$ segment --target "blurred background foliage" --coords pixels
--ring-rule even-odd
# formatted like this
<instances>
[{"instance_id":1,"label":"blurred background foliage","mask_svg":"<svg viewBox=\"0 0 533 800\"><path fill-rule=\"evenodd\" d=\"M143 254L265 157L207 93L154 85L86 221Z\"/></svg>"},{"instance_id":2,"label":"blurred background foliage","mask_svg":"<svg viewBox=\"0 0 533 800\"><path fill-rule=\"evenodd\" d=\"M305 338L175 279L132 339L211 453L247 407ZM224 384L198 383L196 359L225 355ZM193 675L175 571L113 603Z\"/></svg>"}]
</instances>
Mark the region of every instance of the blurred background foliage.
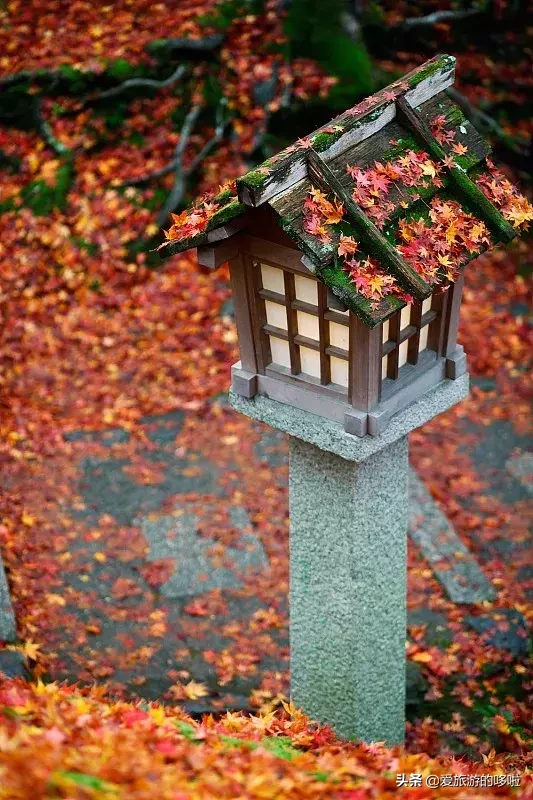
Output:
<instances>
[{"instance_id":1,"label":"blurred background foliage","mask_svg":"<svg viewBox=\"0 0 533 800\"><path fill-rule=\"evenodd\" d=\"M528 183L531 178L531 25L526 4L517 0L475 0L471 2L328 0L215 0L185 3L180 11L158 3L159 17L149 3L121 0L105 18L84 1L65 11L65 21L53 32L38 0L23 5L16 0L0 8L0 40L4 45L0 83L0 173L5 182L0 194L0 212L27 207L37 216L68 210L71 192L94 194L112 187L134 207L147 209L153 217L128 245L130 255L152 251L170 211L177 211L202 192L254 165L436 53L449 51L458 57L456 100L478 128L492 139L496 156ZM54 22L54 3L45 7ZM56 17L64 12L62 3L57 3ZM87 180L78 180L85 169Z\"/></svg>"}]
</instances>

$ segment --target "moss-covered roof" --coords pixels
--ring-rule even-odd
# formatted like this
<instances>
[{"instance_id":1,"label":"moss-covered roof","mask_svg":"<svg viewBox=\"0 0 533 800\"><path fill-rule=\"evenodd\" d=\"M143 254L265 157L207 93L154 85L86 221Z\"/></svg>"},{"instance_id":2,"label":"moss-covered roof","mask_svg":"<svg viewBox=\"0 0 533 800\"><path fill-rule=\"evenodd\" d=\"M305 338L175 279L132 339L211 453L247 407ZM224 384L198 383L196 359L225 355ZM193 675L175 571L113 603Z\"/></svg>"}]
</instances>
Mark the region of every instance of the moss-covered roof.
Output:
<instances>
[{"instance_id":1,"label":"moss-covered roof","mask_svg":"<svg viewBox=\"0 0 533 800\"><path fill-rule=\"evenodd\" d=\"M168 233L167 255L209 243L209 233L257 206L269 205L281 226L306 257L306 263L325 284L371 328L417 296L420 300L458 276L467 263L496 242L511 240L516 229L533 217L531 206L504 177L497 174L488 157L490 148L445 92L453 81L454 58L441 55L339 116L330 123L271 158L210 199L205 198L196 207L176 217Z\"/></svg>"}]
</instances>

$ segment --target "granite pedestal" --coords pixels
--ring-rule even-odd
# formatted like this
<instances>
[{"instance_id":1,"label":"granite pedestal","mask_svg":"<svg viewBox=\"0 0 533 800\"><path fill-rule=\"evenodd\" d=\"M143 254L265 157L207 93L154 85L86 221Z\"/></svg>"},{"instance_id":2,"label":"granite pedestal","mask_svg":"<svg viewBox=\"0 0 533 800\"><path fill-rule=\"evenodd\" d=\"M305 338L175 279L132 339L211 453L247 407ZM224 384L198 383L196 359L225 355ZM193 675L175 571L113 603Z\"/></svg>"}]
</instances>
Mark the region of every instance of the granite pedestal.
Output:
<instances>
[{"instance_id":1,"label":"granite pedestal","mask_svg":"<svg viewBox=\"0 0 533 800\"><path fill-rule=\"evenodd\" d=\"M468 375L453 380L445 380L393 418L382 435L359 438L344 431L343 425L259 395L247 399L230 391L230 402L236 410L290 434L290 610L291 694L295 703L314 719L333 725L341 737L371 741L402 742L404 738L405 704L406 581L406 541L408 521L408 433L464 398L468 393Z\"/></svg>"}]
</instances>

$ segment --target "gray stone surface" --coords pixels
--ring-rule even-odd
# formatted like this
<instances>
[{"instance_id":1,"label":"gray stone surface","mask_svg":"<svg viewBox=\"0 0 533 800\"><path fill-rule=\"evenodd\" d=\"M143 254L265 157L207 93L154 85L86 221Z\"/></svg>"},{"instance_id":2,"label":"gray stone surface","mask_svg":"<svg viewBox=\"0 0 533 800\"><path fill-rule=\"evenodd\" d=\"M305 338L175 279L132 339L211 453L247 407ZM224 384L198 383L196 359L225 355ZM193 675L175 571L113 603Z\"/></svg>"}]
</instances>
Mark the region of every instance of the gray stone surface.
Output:
<instances>
[{"instance_id":1,"label":"gray stone surface","mask_svg":"<svg viewBox=\"0 0 533 800\"><path fill-rule=\"evenodd\" d=\"M31 677L26 665L26 660L23 654L19 651L3 649L4 650L0 650L0 672L8 678L14 678L21 677L27 679Z\"/></svg>"},{"instance_id":2,"label":"gray stone surface","mask_svg":"<svg viewBox=\"0 0 533 800\"><path fill-rule=\"evenodd\" d=\"M528 624L522 613L515 609L501 608L493 608L490 615L474 616L466 616L464 621L477 632L485 636L487 643L499 649L507 651L518 657L524 657L529 651L529 633Z\"/></svg>"},{"instance_id":3,"label":"gray stone surface","mask_svg":"<svg viewBox=\"0 0 533 800\"><path fill-rule=\"evenodd\" d=\"M81 511L76 511L76 517L95 522L104 513L111 513L120 524L131 525L137 515L157 511L170 495L194 493L203 494L221 493L217 483L217 474L214 465L204 459L197 459L196 466L202 471L191 476L188 472L191 464L189 459L177 457L173 454L160 450L155 453L153 460L159 462L165 467L163 480L156 484L140 484L124 470L132 465L127 459L109 457L105 458L87 457L82 461L83 479L80 487L86 508ZM160 434L164 439L166 433L162 430ZM153 436L159 435L154 431Z\"/></svg>"},{"instance_id":4,"label":"gray stone surface","mask_svg":"<svg viewBox=\"0 0 533 800\"><path fill-rule=\"evenodd\" d=\"M411 538L420 549L451 600L456 603L477 603L494 600L497 595L494 589L484 575L475 559L458 536L414 470L410 470L409 483L409 493L410 513L409 534Z\"/></svg>"},{"instance_id":5,"label":"gray stone surface","mask_svg":"<svg viewBox=\"0 0 533 800\"><path fill-rule=\"evenodd\" d=\"M168 515L151 518L143 517L135 521L140 526L150 545L149 561L170 558L175 560L175 570L169 579L162 585L160 590L163 595L170 598L177 598L195 595L217 588L240 588L242 584L238 573L244 573L254 568L264 568L268 562L260 539L251 532L251 523L246 510L240 507L229 507L229 514L233 525L242 531L238 547L224 547L224 565L218 564L213 557L212 553L217 544L215 540L200 536L197 531L198 518L190 514L185 514L179 517Z\"/></svg>"},{"instance_id":6,"label":"gray stone surface","mask_svg":"<svg viewBox=\"0 0 533 800\"><path fill-rule=\"evenodd\" d=\"M528 452L510 457L506 462L505 466L510 473L518 480L519 480L526 489L529 494L533 494L533 452Z\"/></svg>"},{"instance_id":7,"label":"gray stone surface","mask_svg":"<svg viewBox=\"0 0 533 800\"><path fill-rule=\"evenodd\" d=\"M412 661L407 661L406 666L406 706L415 709L419 707L428 688L428 684L421 671L420 665Z\"/></svg>"},{"instance_id":8,"label":"gray stone surface","mask_svg":"<svg viewBox=\"0 0 533 800\"><path fill-rule=\"evenodd\" d=\"M406 543L408 504L408 437L402 436L387 448L370 455L362 464L356 464L294 437L290 438L290 600L291 696L313 718L332 724L342 737L372 741L402 742L404 737L405 706L406 576Z\"/></svg>"},{"instance_id":9,"label":"gray stone surface","mask_svg":"<svg viewBox=\"0 0 533 800\"><path fill-rule=\"evenodd\" d=\"M232 406L238 411L329 452L351 461L360 462L379 452L395 441L462 400L468 395L469 381L468 375L464 375L455 381L447 380L443 381L406 409L394 416L383 434L377 437L368 436L361 438L346 433L341 424L259 395L248 400L230 391L229 399Z\"/></svg>"},{"instance_id":10,"label":"gray stone surface","mask_svg":"<svg viewBox=\"0 0 533 800\"><path fill-rule=\"evenodd\" d=\"M13 642L17 639L15 618L10 596L9 589L5 572L0 553L0 641L7 642Z\"/></svg>"},{"instance_id":11,"label":"gray stone surface","mask_svg":"<svg viewBox=\"0 0 533 800\"><path fill-rule=\"evenodd\" d=\"M452 644L453 638L453 633L448 627L448 620L445 615L428 608L419 608L408 611L408 626L425 626L424 640L427 645L434 646L444 649L448 648Z\"/></svg>"}]
</instances>

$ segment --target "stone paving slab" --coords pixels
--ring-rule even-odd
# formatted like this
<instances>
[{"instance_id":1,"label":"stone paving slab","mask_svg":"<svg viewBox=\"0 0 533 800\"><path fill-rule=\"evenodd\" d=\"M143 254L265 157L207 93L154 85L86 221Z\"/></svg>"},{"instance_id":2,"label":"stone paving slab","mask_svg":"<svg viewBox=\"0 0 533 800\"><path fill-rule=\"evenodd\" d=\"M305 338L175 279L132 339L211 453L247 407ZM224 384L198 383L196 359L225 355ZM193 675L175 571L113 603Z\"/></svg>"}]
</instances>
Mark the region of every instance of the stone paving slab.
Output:
<instances>
[{"instance_id":1,"label":"stone paving slab","mask_svg":"<svg viewBox=\"0 0 533 800\"><path fill-rule=\"evenodd\" d=\"M199 594L214 589L241 588L242 583L237 574L265 567L268 562L263 546L259 538L251 532L251 523L247 511L241 507L230 507L229 514L232 524L241 531L237 547L225 547L224 562L230 562L231 567L217 562L217 544L215 540L199 536L197 528L199 517L185 513L178 518L171 515L155 517L140 517L133 522L140 527L150 546L149 560L172 559L176 562L173 574L160 588L161 593L168 598L180 598Z\"/></svg>"},{"instance_id":2,"label":"stone paving slab","mask_svg":"<svg viewBox=\"0 0 533 800\"><path fill-rule=\"evenodd\" d=\"M533 452L527 452L511 456L507 461L505 465L507 469L515 479L519 480L529 494L533 494Z\"/></svg>"},{"instance_id":3,"label":"stone paving slab","mask_svg":"<svg viewBox=\"0 0 533 800\"><path fill-rule=\"evenodd\" d=\"M436 503L415 471L411 468L409 480L410 515L409 535L414 543L418 546L451 600L456 603L480 603L486 601L493 601L497 596L495 590L484 575L477 561L468 550Z\"/></svg>"},{"instance_id":4,"label":"stone paving slab","mask_svg":"<svg viewBox=\"0 0 533 800\"><path fill-rule=\"evenodd\" d=\"M8 587L7 580L0 553L0 641L5 642L14 642L17 638L15 618Z\"/></svg>"}]
</instances>

